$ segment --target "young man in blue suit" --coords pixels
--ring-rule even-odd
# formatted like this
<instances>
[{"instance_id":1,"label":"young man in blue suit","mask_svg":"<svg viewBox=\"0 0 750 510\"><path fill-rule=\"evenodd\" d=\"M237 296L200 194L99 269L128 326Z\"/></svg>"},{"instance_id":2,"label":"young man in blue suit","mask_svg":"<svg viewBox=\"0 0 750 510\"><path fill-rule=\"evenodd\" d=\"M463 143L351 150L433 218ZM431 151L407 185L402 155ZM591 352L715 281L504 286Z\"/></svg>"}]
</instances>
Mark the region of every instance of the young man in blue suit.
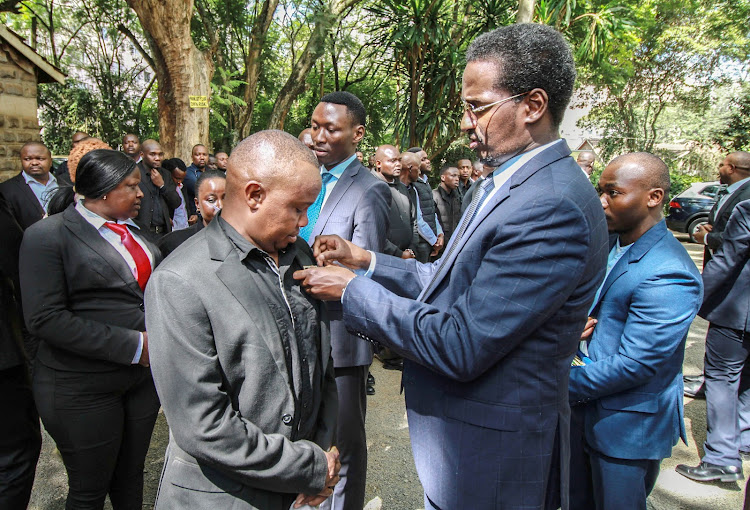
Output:
<instances>
[{"instance_id":1,"label":"young man in blue suit","mask_svg":"<svg viewBox=\"0 0 750 510\"><path fill-rule=\"evenodd\" d=\"M599 180L598 186L609 230L613 234L605 279L597 293L582 339L579 356L571 370L569 387L574 423L582 427L572 427L571 508L585 510L645 510L647 497L656 482L662 458L668 457L679 438L686 440L683 418L682 387L682 368L686 337L702 300L702 284L700 274L686 251L666 228L662 212L670 185L668 168L659 157L646 153L634 153L617 157L606 167Z\"/></svg>"},{"instance_id":2,"label":"young man in blue suit","mask_svg":"<svg viewBox=\"0 0 750 510\"><path fill-rule=\"evenodd\" d=\"M570 365L596 291L603 279L608 248L606 222L596 193L559 138L558 128L572 93L576 73L569 46L556 30L539 24L516 24L481 35L469 47L463 81L464 112L461 125L483 163L496 168L479 187L440 259L430 264L369 252L336 236L322 236L314 242L319 264L336 259L348 267L368 270L362 277L338 266L312 268L296 273L313 295L342 302L344 323L350 332L384 345L405 358L403 379L412 447L427 509L518 510L567 508L569 419L568 384Z\"/></svg>"}]
</instances>

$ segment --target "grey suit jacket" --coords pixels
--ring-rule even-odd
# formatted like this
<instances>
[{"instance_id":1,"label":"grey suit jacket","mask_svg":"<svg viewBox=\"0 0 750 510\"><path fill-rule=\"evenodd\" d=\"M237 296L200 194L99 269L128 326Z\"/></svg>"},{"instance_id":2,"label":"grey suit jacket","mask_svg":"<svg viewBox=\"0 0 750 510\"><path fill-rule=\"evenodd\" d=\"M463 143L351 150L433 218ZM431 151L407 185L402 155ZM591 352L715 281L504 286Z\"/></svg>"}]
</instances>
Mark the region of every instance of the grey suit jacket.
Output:
<instances>
[{"instance_id":1,"label":"grey suit jacket","mask_svg":"<svg viewBox=\"0 0 750 510\"><path fill-rule=\"evenodd\" d=\"M336 184L321 210L309 241L311 245L317 235L335 234L361 247L378 252L383 252L389 227L389 214L392 198L388 185L372 175L356 158L346 169ZM328 302L334 364L336 368L366 365L372 364L372 349L371 344L348 333L342 321L342 308L340 302Z\"/></svg>"},{"instance_id":2,"label":"grey suit jacket","mask_svg":"<svg viewBox=\"0 0 750 510\"><path fill-rule=\"evenodd\" d=\"M298 493L316 494L323 490L327 467L324 451L331 446L337 413L337 399L324 306L318 302L317 310L321 317L321 337L318 359L309 361L311 371L318 367L321 402L318 412L316 433L312 441L296 438L296 425L302 403L289 374L281 335L269 307L274 306L262 297L257 274L243 265L235 249L217 221L213 222L181 245L159 270L152 275L146 290L147 326L151 364L155 382L171 432L171 438L156 504L157 509L263 509L286 510ZM303 265L312 264L312 255L303 241L298 243L297 261Z\"/></svg>"}]
</instances>

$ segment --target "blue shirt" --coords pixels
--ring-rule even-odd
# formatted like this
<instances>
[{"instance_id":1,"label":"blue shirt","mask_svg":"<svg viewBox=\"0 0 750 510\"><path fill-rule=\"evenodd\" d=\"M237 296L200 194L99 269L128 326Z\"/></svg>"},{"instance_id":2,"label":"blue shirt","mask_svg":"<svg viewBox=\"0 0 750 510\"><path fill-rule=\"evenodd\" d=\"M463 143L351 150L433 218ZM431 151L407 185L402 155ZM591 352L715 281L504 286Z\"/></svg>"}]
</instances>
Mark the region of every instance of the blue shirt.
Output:
<instances>
[{"instance_id":1,"label":"blue shirt","mask_svg":"<svg viewBox=\"0 0 750 510\"><path fill-rule=\"evenodd\" d=\"M321 175L327 171L334 178L325 184L325 193L321 209L329 197L338 181L343 173L356 157L356 152L350 156L350 157L334 166L331 170L327 170L324 165L321 165Z\"/></svg>"},{"instance_id":2,"label":"blue shirt","mask_svg":"<svg viewBox=\"0 0 750 510\"><path fill-rule=\"evenodd\" d=\"M194 198L196 194L195 186L197 179L201 172L195 164L192 164L186 168L186 175L183 181L183 184L188 192L188 198Z\"/></svg>"},{"instance_id":3,"label":"blue shirt","mask_svg":"<svg viewBox=\"0 0 750 510\"><path fill-rule=\"evenodd\" d=\"M24 171L22 171L23 176L27 184L32 190L40 205L46 213L48 204L54 192L58 187L57 181L54 175L50 171L49 178L46 185L38 181L33 177Z\"/></svg>"}]
</instances>

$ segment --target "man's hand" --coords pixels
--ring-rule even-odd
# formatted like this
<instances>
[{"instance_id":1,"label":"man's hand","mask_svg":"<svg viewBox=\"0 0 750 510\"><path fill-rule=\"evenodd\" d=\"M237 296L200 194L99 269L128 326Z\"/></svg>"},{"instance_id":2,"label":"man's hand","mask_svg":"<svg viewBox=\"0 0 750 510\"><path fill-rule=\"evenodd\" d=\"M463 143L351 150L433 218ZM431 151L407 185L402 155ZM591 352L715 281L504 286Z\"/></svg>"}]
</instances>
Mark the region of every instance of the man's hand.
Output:
<instances>
[{"instance_id":1,"label":"man's hand","mask_svg":"<svg viewBox=\"0 0 750 510\"><path fill-rule=\"evenodd\" d=\"M196 215L192 215L188 217L188 224L190 225L194 225L198 220L198 218L197 213Z\"/></svg>"},{"instance_id":2,"label":"man's hand","mask_svg":"<svg viewBox=\"0 0 750 510\"><path fill-rule=\"evenodd\" d=\"M152 181L152 183L158 188L162 188L160 187L164 186L164 182L163 178L157 169L153 168L151 169L150 170L150 177Z\"/></svg>"},{"instance_id":3,"label":"man's hand","mask_svg":"<svg viewBox=\"0 0 750 510\"><path fill-rule=\"evenodd\" d=\"M409 259L416 258L414 251L408 248L402 252L401 258L404 259Z\"/></svg>"},{"instance_id":4,"label":"man's hand","mask_svg":"<svg viewBox=\"0 0 750 510\"><path fill-rule=\"evenodd\" d=\"M313 246L313 253L319 266L329 265L335 261L342 265L351 269L367 269L371 261L371 256L369 252L346 240L336 235L322 235L316 237Z\"/></svg>"},{"instance_id":5,"label":"man's hand","mask_svg":"<svg viewBox=\"0 0 750 510\"><path fill-rule=\"evenodd\" d=\"M333 489L340 479L339 474L341 466L338 449L334 445L329 451L325 453L327 459L328 465L324 489L318 495L311 495L299 494L294 503L294 508L299 508L302 506L307 505L315 507L319 505L333 494Z\"/></svg>"},{"instance_id":6,"label":"man's hand","mask_svg":"<svg viewBox=\"0 0 750 510\"><path fill-rule=\"evenodd\" d=\"M146 331L142 331L143 339L143 345L141 355L138 364L145 367L149 367L150 365L149 357L148 342L148 335Z\"/></svg>"},{"instance_id":7,"label":"man's hand","mask_svg":"<svg viewBox=\"0 0 750 510\"><path fill-rule=\"evenodd\" d=\"M705 238L706 234L713 231L713 226L709 224L703 224L698 227L697 232L693 235L696 241L701 244L705 244Z\"/></svg>"},{"instance_id":8,"label":"man's hand","mask_svg":"<svg viewBox=\"0 0 750 510\"><path fill-rule=\"evenodd\" d=\"M597 323L598 323L597 319L589 316L585 326L580 338L582 340L586 340L590 338Z\"/></svg>"},{"instance_id":9,"label":"man's hand","mask_svg":"<svg viewBox=\"0 0 750 510\"><path fill-rule=\"evenodd\" d=\"M308 294L315 298L326 301L336 301L340 300L344 290L348 284L356 275L348 269L338 266L332 266L325 267L312 267L304 270L296 271L293 275L294 278L302 281L301 285Z\"/></svg>"},{"instance_id":10,"label":"man's hand","mask_svg":"<svg viewBox=\"0 0 750 510\"><path fill-rule=\"evenodd\" d=\"M444 244L444 234L439 234L436 242L433 246L433 249L430 255L433 256L437 256L442 248Z\"/></svg>"}]
</instances>

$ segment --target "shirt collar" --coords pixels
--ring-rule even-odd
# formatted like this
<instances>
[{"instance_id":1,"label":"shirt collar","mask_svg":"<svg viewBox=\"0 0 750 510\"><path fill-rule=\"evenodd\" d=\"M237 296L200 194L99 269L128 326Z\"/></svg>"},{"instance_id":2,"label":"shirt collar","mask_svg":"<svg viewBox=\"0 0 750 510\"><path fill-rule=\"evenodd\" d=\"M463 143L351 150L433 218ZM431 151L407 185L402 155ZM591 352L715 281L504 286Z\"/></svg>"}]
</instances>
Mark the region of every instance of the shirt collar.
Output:
<instances>
[{"instance_id":1,"label":"shirt collar","mask_svg":"<svg viewBox=\"0 0 750 510\"><path fill-rule=\"evenodd\" d=\"M343 161L338 164L331 169L327 170L325 166L321 164L321 174L327 171L334 177L334 178L339 179L348 166L351 164L356 157L356 153L353 153L350 157Z\"/></svg>"},{"instance_id":2,"label":"shirt collar","mask_svg":"<svg viewBox=\"0 0 750 510\"><path fill-rule=\"evenodd\" d=\"M502 164L486 177L495 179L495 186L499 188L498 178L504 171L516 165L519 161L523 160L523 163L527 162L541 152L557 143L561 143L563 139L558 139L546 144L535 148L529 151L519 154Z\"/></svg>"},{"instance_id":3,"label":"shirt collar","mask_svg":"<svg viewBox=\"0 0 750 510\"><path fill-rule=\"evenodd\" d=\"M75 206L76 211L80 213L82 217L98 230L102 228L104 224L110 221L103 218L84 206L83 199L81 199ZM134 228L139 229L138 225L130 218L123 221L116 221L111 223L125 224Z\"/></svg>"},{"instance_id":4,"label":"shirt collar","mask_svg":"<svg viewBox=\"0 0 750 510\"><path fill-rule=\"evenodd\" d=\"M743 179L731 185L730 185L726 188L728 193L730 194L747 182L750 181L750 177Z\"/></svg>"},{"instance_id":5,"label":"shirt collar","mask_svg":"<svg viewBox=\"0 0 750 510\"><path fill-rule=\"evenodd\" d=\"M221 212L211 221L218 221L221 228L232 244L238 251L240 256L240 260L245 260L251 253L256 252L266 257L270 257L265 251L259 248L239 233L234 227L221 217ZM279 251L279 256L280 266L290 263L286 255L295 253L295 248L293 243L285 249Z\"/></svg>"},{"instance_id":6,"label":"shirt collar","mask_svg":"<svg viewBox=\"0 0 750 510\"><path fill-rule=\"evenodd\" d=\"M57 183L55 176L51 171L49 174L49 179L46 185L41 183L32 176L28 174L22 170L22 174L24 178L26 183L29 184L32 182L44 186L49 186Z\"/></svg>"}]
</instances>

